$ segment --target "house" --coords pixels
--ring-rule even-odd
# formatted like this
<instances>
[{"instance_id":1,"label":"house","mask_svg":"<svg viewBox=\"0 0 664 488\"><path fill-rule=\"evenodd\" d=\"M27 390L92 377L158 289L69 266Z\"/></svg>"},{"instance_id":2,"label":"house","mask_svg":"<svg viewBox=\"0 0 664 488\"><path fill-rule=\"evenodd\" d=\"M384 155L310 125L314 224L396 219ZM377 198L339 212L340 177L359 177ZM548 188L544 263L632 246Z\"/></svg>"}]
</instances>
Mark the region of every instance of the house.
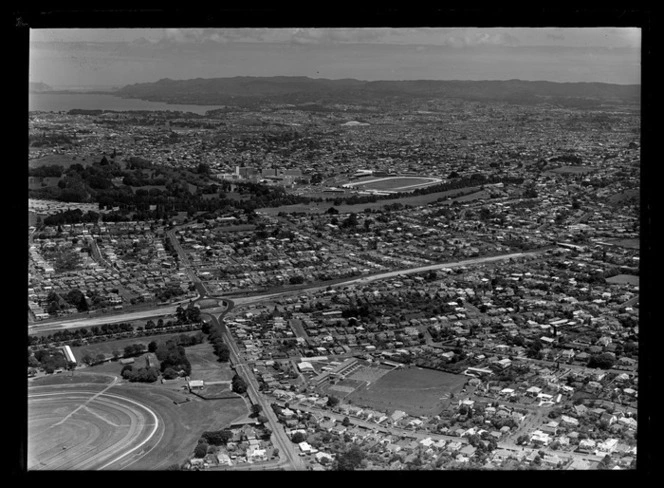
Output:
<instances>
[{"instance_id":1,"label":"house","mask_svg":"<svg viewBox=\"0 0 664 488\"><path fill-rule=\"evenodd\" d=\"M597 444L597 450L603 453L611 453L615 451L618 444L618 439L613 438L609 438Z\"/></svg>"},{"instance_id":2,"label":"house","mask_svg":"<svg viewBox=\"0 0 664 488\"><path fill-rule=\"evenodd\" d=\"M588 453L594 453L594 452L596 448L596 443L594 440L590 439L584 439L579 442L578 449L578 451Z\"/></svg>"},{"instance_id":3,"label":"house","mask_svg":"<svg viewBox=\"0 0 664 488\"><path fill-rule=\"evenodd\" d=\"M618 423L627 427L631 429L636 429L637 427L637 421L634 419L630 417L623 417L618 420Z\"/></svg>"},{"instance_id":4,"label":"house","mask_svg":"<svg viewBox=\"0 0 664 488\"><path fill-rule=\"evenodd\" d=\"M576 427L579 425L579 421L576 418L564 415L562 415L560 421L562 425L569 427Z\"/></svg>"},{"instance_id":5,"label":"house","mask_svg":"<svg viewBox=\"0 0 664 488\"><path fill-rule=\"evenodd\" d=\"M418 442L425 447L429 447L434 444L435 444L435 440L434 442L431 437L428 437Z\"/></svg>"},{"instance_id":6,"label":"house","mask_svg":"<svg viewBox=\"0 0 664 488\"><path fill-rule=\"evenodd\" d=\"M318 451L315 455L315 457L316 461L322 464L325 462L329 462L333 461L333 457L331 454L324 452ZM323 460L327 460L328 461L323 461Z\"/></svg>"},{"instance_id":7,"label":"house","mask_svg":"<svg viewBox=\"0 0 664 488\"><path fill-rule=\"evenodd\" d=\"M305 441L299 443L298 446L302 452L306 454L310 454L317 451L312 447L312 446Z\"/></svg>"},{"instance_id":8,"label":"house","mask_svg":"<svg viewBox=\"0 0 664 488\"><path fill-rule=\"evenodd\" d=\"M475 453L477 449L473 446L468 444L461 449L460 449L459 453L463 455L463 456L470 457Z\"/></svg>"},{"instance_id":9,"label":"house","mask_svg":"<svg viewBox=\"0 0 664 488\"><path fill-rule=\"evenodd\" d=\"M404 412L399 410L395 410L391 416L389 417L391 422L395 424L400 420L407 416L408 415Z\"/></svg>"},{"instance_id":10,"label":"house","mask_svg":"<svg viewBox=\"0 0 664 488\"><path fill-rule=\"evenodd\" d=\"M535 430L531 435L531 440L530 438L531 443L535 444L536 445L542 445L546 446L549 444L550 440L549 434L543 432L539 430Z\"/></svg>"},{"instance_id":11,"label":"house","mask_svg":"<svg viewBox=\"0 0 664 488\"><path fill-rule=\"evenodd\" d=\"M266 459L266 449L262 449L257 446L249 446L246 452L247 458L248 460L253 462L257 461L261 461Z\"/></svg>"},{"instance_id":12,"label":"house","mask_svg":"<svg viewBox=\"0 0 664 488\"><path fill-rule=\"evenodd\" d=\"M588 412L588 408L581 404L579 405L575 405L573 408L575 411L577 415L584 415Z\"/></svg>"},{"instance_id":13,"label":"house","mask_svg":"<svg viewBox=\"0 0 664 488\"><path fill-rule=\"evenodd\" d=\"M228 454L226 453L217 453L216 458L217 456L217 462L219 465L223 465L232 466L232 462Z\"/></svg>"},{"instance_id":14,"label":"house","mask_svg":"<svg viewBox=\"0 0 664 488\"><path fill-rule=\"evenodd\" d=\"M614 415L607 412L605 412L600 415L600 421L603 421L608 423L608 425L612 425L613 423L617 421L617 417Z\"/></svg>"},{"instance_id":15,"label":"house","mask_svg":"<svg viewBox=\"0 0 664 488\"><path fill-rule=\"evenodd\" d=\"M550 435L556 435L558 429L559 423L555 421L550 421L550 422L546 424L541 427L541 431Z\"/></svg>"},{"instance_id":16,"label":"house","mask_svg":"<svg viewBox=\"0 0 664 488\"><path fill-rule=\"evenodd\" d=\"M542 389L538 387L534 386L532 386L526 390L526 394L527 396L536 397L541 393Z\"/></svg>"}]
</instances>

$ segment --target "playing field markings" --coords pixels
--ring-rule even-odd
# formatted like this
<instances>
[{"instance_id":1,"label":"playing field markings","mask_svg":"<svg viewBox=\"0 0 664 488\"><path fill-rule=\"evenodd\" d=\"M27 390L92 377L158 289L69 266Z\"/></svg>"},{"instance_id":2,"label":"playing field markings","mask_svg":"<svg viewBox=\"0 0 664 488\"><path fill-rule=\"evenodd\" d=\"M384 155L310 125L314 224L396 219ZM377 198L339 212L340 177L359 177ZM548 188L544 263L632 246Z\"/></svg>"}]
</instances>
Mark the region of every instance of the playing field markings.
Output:
<instances>
[{"instance_id":1,"label":"playing field markings","mask_svg":"<svg viewBox=\"0 0 664 488\"><path fill-rule=\"evenodd\" d=\"M117 428L122 427L121 425L118 425L109 420L103 416L95 412L86 406L84 406L84 408L87 412L91 414L110 425Z\"/></svg>"},{"instance_id":2,"label":"playing field markings","mask_svg":"<svg viewBox=\"0 0 664 488\"><path fill-rule=\"evenodd\" d=\"M102 390L91 397L81 405L75 409L67 415L60 421L52 425L50 428L60 425L70 418L76 412L84 407L87 407L87 405L105 392L116 384L118 378L114 378L112 383L108 386Z\"/></svg>"},{"instance_id":3,"label":"playing field markings","mask_svg":"<svg viewBox=\"0 0 664 488\"><path fill-rule=\"evenodd\" d=\"M154 421L153 423L147 423L142 425L152 426L153 428L148 437L132 449L124 453L97 469L102 470L139 449L151 440L151 439L157 431L159 427L159 422L158 418L152 409L149 408L145 405L124 397L120 397L113 395L106 395L109 397L122 399L146 410L152 417ZM155 444L147 452L149 453L154 448ZM163 438L163 431L162 436Z\"/></svg>"}]
</instances>

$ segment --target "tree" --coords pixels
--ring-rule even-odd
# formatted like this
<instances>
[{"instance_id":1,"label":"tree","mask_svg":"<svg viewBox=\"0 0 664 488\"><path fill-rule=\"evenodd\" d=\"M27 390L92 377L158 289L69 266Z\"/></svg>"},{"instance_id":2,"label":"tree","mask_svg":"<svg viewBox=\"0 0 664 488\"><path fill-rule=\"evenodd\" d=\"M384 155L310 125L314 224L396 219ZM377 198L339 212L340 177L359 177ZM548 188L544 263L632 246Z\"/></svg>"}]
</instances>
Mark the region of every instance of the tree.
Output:
<instances>
[{"instance_id":1,"label":"tree","mask_svg":"<svg viewBox=\"0 0 664 488\"><path fill-rule=\"evenodd\" d=\"M164 370L162 374L164 378L165 379L169 380L177 378L179 375L178 371L170 367L169 367Z\"/></svg>"},{"instance_id":2,"label":"tree","mask_svg":"<svg viewBox=\"0 0 664 488\"><path fill-rule=\"evenodd\" d=\"M121 376L125 379L129 380L134 376L133 367L131 364L124 365L121 371Z\"/></svg>"},{"instance_id":3,"label":"tree","mask_svg":"<svg viewBox=\"0 0 664 488\"><path fill-rule=\"evenodd\" d=\"M587 366L590 368L611 369L614 364L616 359L612 353L607 352L591 356Z\"/></svg>"},{"instance_id":4,"label":"tree","mask_svg":"<svg viewBox=\"0 0 664 488\"><path fill-rule=\"evenodd\" d=\"M306 441L306 435L301 432L296 432L291 438L292 442L298 444L302 442Z\"/></svg>"},{"instance_id":5,"label":"tree","mask_svg":"<svg viewBox=\"0 0 664 488\"><path fill-rule=\"evenodd\" d=\"M342 421L342 425L345 427L348 427L350 424L351 423L349 417L345 416Z\"/></svg>"},{"instance_id":6,"label":"tree","mask_svg":"<svg viewBox=\"0 0 664 488\"><path fill-rule=\"evenodd\" d=\"M246 392L247 388L246 381L245 383L244 379L237 374L236 373L232 379L232 391L233 391L239 394L243 394Z\"/></svg>"},{"instance_id":7,"label":"tree","mask_svg":"<svg viewBox=\"0 0 664 488\"><path fill-rule=\"evenodd\" d=\"M95 361L93 357L89 354L85 354L81 359L81 360L85 365L89 366L93 365Z\"/></svg>"},{"instance_id":8,"label":"tree","mask_svg":"<svg viewBox=\"0 0 664 488\"><path fill-rule=\"evenodd\" d=\"M211 445L218 446L227 444L228 441L232 439L233 435L232 431L226 429L218 431L207 431L202 434L202 440L206 442Z\"/></svg>"},{"instance_id":9,"label":"tree","mask_svg":"<svg viewBox=\"0 0 664 488\"><path fill-rule=\"evenodd\" d=\"M153 353L155 353L157 349L158 345L156 341L151 341L148 345L148 352Z\"/></svg>"},{"instance_id":10,"label":"tree","mask_svg":"<svg viewBox=\"0 0 664 488\"><path fill-rule=\"evenodd\" d=\"M207 443L203 442L197 445L194 451L194 457L199 458L204 458L206 455L208 451L209 446Z\"/></svg>"},{"instance_id":11,"label":"tree","mask_svg":"<svg viewBox=\"0 0 664 488\"><path fill-rule=\"evenodd\" d=\"M338 471L354 471L361 463L365 456L364 452L360 448L359 446L353 445L349 450L338 455L333 464L333 470Z\"/></svg>"},{"instance_id":12,"label":"tree","mask_svg":"<svg viewBox=\"0 0 664 488\"><path fill-rule=\"evenodd\" d=\"M258 404L253 404L251 407L252 416L254 417L258 417L262 410L262 406Z\"/></svg>"},{"instance_id":13,"label":"tree","mask_svg":"<svg viewBox=\"0 0 664 488\"><path fill-rule=\"evenodd\" d=\"M329 396L327 402L327 406L331 408L332 408L339 404L340 400L337 398L333 396Z\"/></svg>"}]
</instances>

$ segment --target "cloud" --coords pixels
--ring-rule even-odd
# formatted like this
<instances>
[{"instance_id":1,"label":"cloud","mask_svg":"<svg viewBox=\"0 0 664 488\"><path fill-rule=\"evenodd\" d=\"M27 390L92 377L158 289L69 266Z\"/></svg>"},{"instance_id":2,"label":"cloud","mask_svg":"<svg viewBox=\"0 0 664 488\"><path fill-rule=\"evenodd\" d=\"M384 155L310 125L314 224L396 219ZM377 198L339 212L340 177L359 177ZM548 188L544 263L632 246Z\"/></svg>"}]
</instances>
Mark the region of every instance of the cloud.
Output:
<instances>
[{"instance_id":1,"label":"cloud","mask_svg":"<svg viewBox=\"0 0 664 488\"><path fill-rule=\"evenodd\" d=\"M550 33L546 35L546 38L552 40L565 40L565 36L561 34L556 34Z\"/></svg>"},{"instance_id":2,"label":"cloud","mask_svg":"<svg viewBox=\"0 0 664 488\"><path fill-rule=\"evenodd\" d=\"M194 29L190 28L182 29L176 28L174 29L165 29L162 38L159 42L163 44L174 44L178 45L191 44L224 44L230 42L257 42L264 41L268 33L269 29L250 28L234 28L216 29L212 28Z\"/></svg>"},{"instance_id":3,"label":"cloud","mask_svg":"<svg viewBox=\"0 0 664 488\"><path fill-rule=\"evenodd\" d=\"M478 46L515 46L520 44L520 40L516 37L506 32L494 32L485 30L483 31L462 31L443 34L439 40L439 44L445 46L458 48Z\"/></svg>"},{"instance_id":4,"label":"cloud","mask_svg":"<svg viewBox=\"0 0 664 488\"><path fill-rule=\"evenodd\" d=\"M290 42L297 44L325 44L348 43L359 43L378 42L384 39L386 35L390 33L391 29L383 28L337 28L329 29L307 28L298 28L291 31Z\"/></svg>"}]
</instances>

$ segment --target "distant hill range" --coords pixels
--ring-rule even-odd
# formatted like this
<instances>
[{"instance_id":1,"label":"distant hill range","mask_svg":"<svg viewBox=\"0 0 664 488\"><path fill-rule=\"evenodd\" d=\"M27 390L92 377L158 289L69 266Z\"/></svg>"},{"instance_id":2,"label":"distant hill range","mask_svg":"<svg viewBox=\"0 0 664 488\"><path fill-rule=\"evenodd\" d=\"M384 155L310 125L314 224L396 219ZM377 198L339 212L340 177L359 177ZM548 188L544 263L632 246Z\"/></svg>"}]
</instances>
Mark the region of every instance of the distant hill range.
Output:
<instances>
[{"instance_id":1,"label":"distant hill range","mask_svg":"<svg viewBox=\"0 0 664 488\"><path fill-rule=\"evenodd\" d=\"M639 104L641 85L620 85L601 83L558 83L554 82L510 80L506 81L448 81L426 80L402 81L363 81L352 79L333 80L278 76L274 77L243 77L179 80L163 79L156 82L127 85L115 92L117 96L169 103L211 105L252 106L268 103L279 103L295 105L341 103L369 105L383 101L405 101L415 99L452 98L479 101L501 101L520 104L531 104L548 103L556 105L586 107L596 107L607 104Z\"/></svg>"},{"instance_id":2,"label":"distant hill range","mask_svg":"<svg viewBox=\"0 0 664 488\"><path fill-rule=\"evenodd\" d=\"M30 93L41 92L47 92L52 91L52 87L44 83L40 82L30 82L29 85L29 91Z\"/></svg>"}]
</instances>

